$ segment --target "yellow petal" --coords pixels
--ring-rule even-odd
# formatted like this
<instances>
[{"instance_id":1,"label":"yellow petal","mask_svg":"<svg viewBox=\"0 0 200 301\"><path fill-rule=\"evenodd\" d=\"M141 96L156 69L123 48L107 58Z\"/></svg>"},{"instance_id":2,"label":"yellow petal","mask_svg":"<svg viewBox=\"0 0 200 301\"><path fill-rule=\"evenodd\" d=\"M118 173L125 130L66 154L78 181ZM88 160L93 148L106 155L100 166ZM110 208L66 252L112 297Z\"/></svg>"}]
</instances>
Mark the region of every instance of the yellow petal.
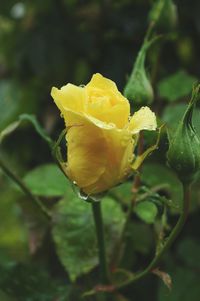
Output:
<instances>
[{"instance_id":1,"label":"yellow petal","mask_svg":"<svg viewBox=\"0 0 200 301\"><path fill-rule=\"evenodd\" d=\"M117 128L122 129L128 123L129 111L129 106L128 106L124 103L119 103L112 107L108 106L104 106L104 105L100 103L96 103L91 105L90 105L88 114L106 123L110 124L115 124Z\"/></svg>"},{"instance_id":2,"label":"yellow petal","mask_svg":"<svg viewBox=\"0 0 200 301\"><path fill-rule=\"evenodd\" d=\"M88 121L86 117L72 111L66 112L68 124L70 127L66 136L67 142L67 172L69 177L72 181L76 182L79 187L82 188L96 182L101 175L105 171L106 161L107 146L105 143L104 138L101 131L98 127L94 126L92 122Z\"/></svg>"},{"instance_id":3,"label":"yellow petal","mask_svg":"<svg viewBox=\"0 0 200 301\"><path fill-rule=\"evenodd\" d=\"M119 183L131 172L131 163L133 159L133 143L132 134L126 130L120 130L113 126L104 123L92 117L74 112L68 111L66 115L68 122L69 129L66 137L67 139L68 156L67 169L67 173L70 179L76 182L79 187L87 194L94 194L105 191Z\"/></svg>"},{"instance_id":4,"label":"yellow petal","mask_svg":"<svg viewBox=\"0 0 200 301\"><path fill-rule=\"evenodd\" d=\"M90 82L86 86L87 94L88 98L87 113L92 116L98 119L107 123L114 123L118 128L122 128L126 126L128 122L128 120L130 113L130 105L127 99L119 92L115 83L109 79L105 78L100 74L94 74Z\"/></svg>"},{"instance_id":5,"label":"yellow petal","mask_svg":"<svg viewBox=\"0 0 200 301\"><path fill-rule=\"evenodd\" d=\"M119 92L115 83L111 80L105 77L98 73L97 73L93 75L91 80L90 81L86 86L87 88L91 88L107 90L111 90L115 92Z\"/></svg>"},{"instance_id":6,"label":"yellow petal","mask_svg":"<svg viewBox=\"0 0 200 301\"><path fill-rule=\"evenodd\" d=\"M156 130L157 125L155 113L151 111L148 107L142 107L141 109L136 112L135 112L130 121L128 128L133 134L137 134L138 133L142 130Z\"/></svg>"},{"instance_id":7,"label":"yellow petal","mask_svg":"<svg viewBox=\"0 0 200 301\"><path fill-rule=\"evenodd\" d=\"M60 89L53 87L51 91L51 95L53 98L56 104L60 110L63 115L64 115L66 109L69 109L78 112L82 112L85 110L86 98L86 92L84 88L76 86L71 84L67 84Z\"/></svg>"},{"instance_id":8,"label":"yellow petal","mask_svg":"<svg viewBox=\"0 0 200 301\"><path fill-rule=\"evenodd\" d=\"M107 158L106 167L104 172L98 180L94 183L84 188L84 192L91 194L95 194L109 189L122 182L130 175L131 171L131 164L133 160L133 140L131 134L125 130L119 130L115 128L110 129L102 129L105 139L107 142L107 152L106 156Z\"/></svg>"},{"instance_id":9,"label":"yellow petal","mask_svg":"<svg viewBox=\"0 0 200 301\"><path fill-rule=\"evenodd\" d=\"M69 109L75 112L85 113L107 123L114 123L118 128L122 128L127 125L130 112L130 106L128 100L119 92L115 83L99 74L94 74L90 82L84 87L80 87L70 84L68 84L60 89L53 87L51 93L52 97L66 120L65 115L65 111Z\"/></svg>"}]
</instances>

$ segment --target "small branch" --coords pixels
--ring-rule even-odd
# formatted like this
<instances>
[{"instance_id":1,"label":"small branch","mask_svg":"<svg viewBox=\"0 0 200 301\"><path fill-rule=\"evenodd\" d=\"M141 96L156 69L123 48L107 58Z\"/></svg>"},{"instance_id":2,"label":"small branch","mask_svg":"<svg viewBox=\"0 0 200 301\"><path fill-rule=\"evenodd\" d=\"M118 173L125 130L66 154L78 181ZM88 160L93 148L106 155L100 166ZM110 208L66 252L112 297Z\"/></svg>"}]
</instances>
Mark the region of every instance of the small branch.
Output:
<instances>
[{"instance_id":1,"label":"small branch","mask_svg":"<svg viewBox=\"0 0 200 301\"><path fill-rule=\"evenodd\" d=\"M156 267L160 260L163 254L168 250L171 245L175 240L181 231L184 225L188 215L190 202L190 186L188 185L183 186L184 191L184 195L182 212L176 225L169 236L166 240L162 249L158 252L154 258L146 268L145 270L136 274L123 283L115 287L116 290L120 290L124 288L142 278L151 272Z\"/></svg>"},{"instance_id":2,"label":"small branch","mask_svg":"<svg viewBox=\"0 0 200 301\"><path fill-rule=\"evenodd\" d=\"M38 198L32 194L32 193L22 180L15 174L13 172L0 158L0 167L9 178L12 179L13 182L17 184L20 188L32 201L41 211L48 220L52 219L51 218L51 213L49 212Z\"/></svg>"},{"instance_id":3,"label":"small branch","mask_svg":"<svg viewBox=\"0 0 200 301\"><path fill-rule=\"evenodd\" d=\"M164 184L157 185L153 187L146 192L142 194L136 198L136 202L139 202L145 199L150 196L151 196L155 193L161 190L167 190L168 187L169 189L169 185L166 183L162 183Z\"/></svg>"}]
</instances>

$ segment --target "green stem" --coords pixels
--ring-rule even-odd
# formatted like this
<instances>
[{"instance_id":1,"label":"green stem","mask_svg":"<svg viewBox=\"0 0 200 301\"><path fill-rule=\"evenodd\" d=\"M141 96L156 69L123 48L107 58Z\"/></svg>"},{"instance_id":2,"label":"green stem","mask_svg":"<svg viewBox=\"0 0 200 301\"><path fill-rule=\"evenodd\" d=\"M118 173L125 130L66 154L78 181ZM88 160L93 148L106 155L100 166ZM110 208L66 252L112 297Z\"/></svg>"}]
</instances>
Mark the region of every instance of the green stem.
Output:
<instances>
[{"instance_id":1,"label":"green stem","mask_svg":"<svg viewBox=\"0 0 200 301\"><path fill-rule=\"evenodd\" d=\"M92 202L92 206L93 214L96 230L97 239L98 243L99 258L100 270L100 278L101 284L109 284L109 280L107 262L106 257L105 246L104 233L102 216L101 209L101 202Z\"/></svg>"},{"instance_id":2,"label":"green stem","mask_svg":"<svg viewBox=\"0 0 200 301\"><path fill-rule=\"evenodd\" d=\"M151 22L148 27L144 38L144 42L147 42L150 38L152 34L153 30L155 26L155 22Z\"/></svg>"},{"instance_id":3,"label":"green stem","mask_svg":"<svg viewBox=\"0 0 200 301\"><path fill-rule=\"evenodd\" d=\"M14 181L20 188L37 206L45 216L46 218L51 219L51 215L49 211L45 208L39 199L31 193L31 192L22 180L15 174L13 172L0 158L0 166L6 175Z\"/></svg>"},{"instance_id":4,"label":"green stem","mask_svg":"<svg viewBox=\"0 0 200 301\"><path fill-rule=\"evenodd\" d=\"M142 278L151 272L156 266L159 262L163 254L168 250L171 245L175 240L181 231L184 225L187 218L189 209L190 201L190 185L187 185L183 186L184 193L183 206L182 211L177 223L169 236L164 244L164 245L160 251L158 252L154 258L146 268L146 269L141 272L139 272L120 285L116 286L116 290L120 290Z\"/></svg>"}]
</instances>

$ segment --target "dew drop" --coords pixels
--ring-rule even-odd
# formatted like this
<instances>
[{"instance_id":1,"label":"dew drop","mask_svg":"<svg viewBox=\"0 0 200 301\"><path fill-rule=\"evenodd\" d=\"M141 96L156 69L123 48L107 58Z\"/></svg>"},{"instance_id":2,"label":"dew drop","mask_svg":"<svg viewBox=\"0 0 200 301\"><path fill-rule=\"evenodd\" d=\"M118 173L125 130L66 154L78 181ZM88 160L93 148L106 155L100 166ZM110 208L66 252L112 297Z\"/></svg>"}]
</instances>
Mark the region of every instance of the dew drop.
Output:
<instances>
[{"instance_id":1,"label":"dew drop","mask_svg":"<svg viewBox=\"0 0 200 301\"><path fill-rule=\"evenodd\" d=\"M130 138L129 136L124 136L121 141L121 145L123 146L127 146L128 142L129 142Z\"/></svg>"},{"instance_id":2,"label":"dew drop","mask_svg":"<svg viewBox=\"0 0 200 301\"><path fill-rule=\"evenodd\" d=\"M79 198L85 201L89 200L88 199L88 195L83 192L84 191L79 191L78 194Z\"/></svg>"},{"instance_id":3,"label":"dew drop","mask_svg":"<svg viewBox=\"0 0 200 301\"><path fill-rule=\"evenodd\" d=\"M128 168L124 169L123 174L123 175L125 178L128 174L128 169L126 169Z\"/></svg>"},{"instance_id":4,"label":"dew drop","mask_svg":"<svg viewBox=\"0 0 200 301\"><path fill-rule=\"evenodd\" d=\"M133 159L132 156L128 158L128 163L131 163Z\"/></svg>"}]
</instances>

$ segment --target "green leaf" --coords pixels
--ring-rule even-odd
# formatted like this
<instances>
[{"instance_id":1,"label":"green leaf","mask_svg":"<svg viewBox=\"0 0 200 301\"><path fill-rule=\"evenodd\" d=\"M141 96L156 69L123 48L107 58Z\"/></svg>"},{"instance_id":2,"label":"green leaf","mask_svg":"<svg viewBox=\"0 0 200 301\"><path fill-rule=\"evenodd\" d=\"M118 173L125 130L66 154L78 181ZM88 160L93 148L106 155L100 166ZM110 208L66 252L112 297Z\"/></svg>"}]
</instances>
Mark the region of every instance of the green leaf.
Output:
<instances>
[{"instance_id":1,"label":"green leaf","mask_svg":"<svg viewBox=\"0 0 200 301\"><path fill-rule=\"evenodd\" d=\"M194 83L197 79L193 76L189 75L188 73L183 70L180 70L175 73L161 80L158 84L158 91L160 96L165 99L171 102L173 102L191 93L192 87Z\"/></svg>"},{"instance_id":2,"label":"green leaf","mask_svg":"<svg viewBox=\"0 0 200 301\"><path fill-rule=\"evenodd\" d=\"M67 301L74 299L70 297L72 291L72 287L67 283L64 285L55 278L51 278L51 276L47 273L47 269L43 266L38 266L36 265L16 263L12 262L0 266L0 271L1 275L0 280L0 286L9 298L4 300L15 301L17 296L17 300L24 301L50 301L54 300ZM74 297L75 300L78 300L77 294ZM77 292L78 291L76 287Z\"/></svg>"},{"instance_id":3,"label":"green leaf","mask_svg":"<svg viewBox=\"0 0 200 301\"><path fill-rule=\"evenodd\" d=\"M138 263L138 254L145 256L148 255L153 246L154 243L153 234L148 224L142 223L144 222L135 221L131 221L127 226L125 247L123 256L120 263L120 267L124 269L130 270L131 267L135 267Z\"/></svg>"},{"instance_id":4,"label":"green leaf","mask_svg":"<svg viewBox=\"0 0 200 301\"><path fill-rule=\"evenodd\" d=\"M175 259L172 257L166 257L166 265L170 274L172 278L172 288L171 292L167 291L164 285L160 284L158 291L158 301L186 301L190 300L195 301L199 301L200 292L199 279L200 255L200 244L198 238L194 239L188 236L179 243L175 251Z\"/></svg>"},{"instance_id":5,"label":"green leaf","mask_svg":"<svg viewBox=\"0 0 200 301\"><path fill-rule=\"evenodd\" d=\"M182 186L180 182L174 173L166 166L156 163L145 163L143 166L142 172L141 174L141 178L144 183L150 187L151 187L164 184L168 184L169 186L167 190L169 192L172 202L173 205L174 203L174 206L180 206L180 205L182 201L183 194L182 190Z\"/></svg>"},{"instance_id":6,"label":"green leaf","mask_svg":"<svg viewBox=\"0 0 200 301\"><path fill-rule=\"evenodd\" d=\"M179 122L183 116L187 108L187 104L176 104L174 105L170 105L166 107L163 113L162 120L167 124L169 132L172 133L173 133L175 129L176 129ZM200 138L200 124L199 119L200 113L200 109L196 108L195 109L193 115L193 123L197 133L199 136Z\"/></svg>"},{"instance_id":7,"label":"green leaf","mask_svg":"<svg viewBox=\"0 0 200 301\"><path fill-rule=\"evenodd\" d=\"M132 190L132 186L133 186L132 182L126 182L122 184L115 187L109 191L109 195L114 198L118 201L123 204L129 205L132 197L133 195Z\"/></svg>"},{"instance_id":8,"label":"green leaf","mask_svg":"<svg viewBox=\"0 0 200 301\"><path fill-rule=\"evenodd\" d=\"M145 202L140 202L136 205L134 210L136 214L140 219L149 224L155 223L154 222L157 216L158 212L158 210L155 204L149 201L143 201Z\"/></svg>"},{"instance_id":9,"label":"green leaf","mask_svg":"<svg viewBox=\"0 0 200 301\"><path fill-rule=\"evenodd\" d=\"M98 254L97 243L94 224L91 205L90 203L85 202L77 197L72 198L68 198L61 201L56 205L56 210L54 218L54 223L52 232L58 255L63 265L68 272L71 279L73 282L80 275L90 272L98 263ZM104 223L106 240L107 252L108 255L112 253L112 250L115 245L116 241L120 234L125 218L124 214L121 209L120 205L116 203L113 199L106 197L101 201L102 205L102 211Z\"/></svg>"},{"instance_id":10,"label":"green leaf","mask_svg":"<svg viewBox=\"0 0 200 301\"><path fill-rule=\"evenodd\" d=\"M23 180L28 187L31 191L33 193L39 196L49 197L53 197L60 196L64 195L67 191L72 190L70 182L67 179L55 164L46 164L35 168L28 173L26 175Z\"/></svg>"}]
</instances>

